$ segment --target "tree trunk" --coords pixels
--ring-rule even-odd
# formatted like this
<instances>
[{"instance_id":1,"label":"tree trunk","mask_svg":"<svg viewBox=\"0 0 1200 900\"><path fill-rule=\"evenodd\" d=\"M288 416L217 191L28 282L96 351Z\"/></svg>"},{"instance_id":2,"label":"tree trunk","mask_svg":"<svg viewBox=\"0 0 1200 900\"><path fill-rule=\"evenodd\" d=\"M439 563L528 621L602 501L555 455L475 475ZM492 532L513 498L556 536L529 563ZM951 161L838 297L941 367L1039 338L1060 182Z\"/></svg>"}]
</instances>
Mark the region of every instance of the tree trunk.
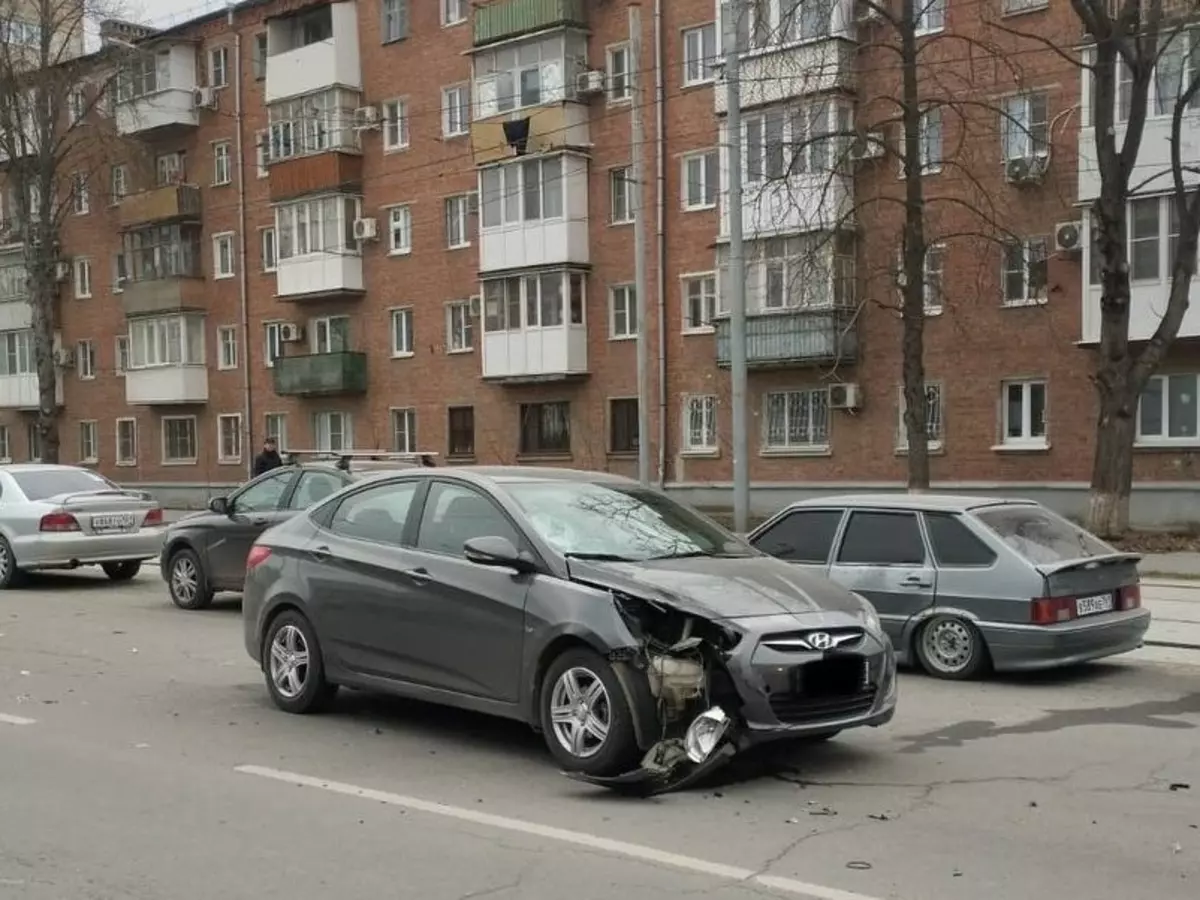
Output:
<instances>
[{"instance_id":1,"label":"tree trunk","mask_svg":"<svg viewBox=\"0 0 1200 900\"><path fill-rule=\"evenodd\" d=\"M57 322L58 285L54 276L54 259L36 258L29 266L34 361L38 380L39 406L37 412L36 428L41 442L40 460L49 463L58 463L60 454L59 411L57 400L58 373L54 357Z\"/></svg>"},{"instance_id":2,"label":"tree trunk","mask_svg":"<svg viewBox=\"0 0 1200 900\"><path fill-rule=\"evenodd\" d=\"M1131 397L1128 378L1115 378L1116 384L1107 385L1100 379L1099 408L1087 522L1088 529L1102 538L1120 537L1129 528L1129 512L1133 470L1133 448L1135 433L1136 396Z\"/></svg>"},{"instance_id":3,"label":"tree trunk","mask_svg":"<svg viewBox=\"0 0 1200 900\"><path fill-rule=\"evenodd\" d=\"M923 359L924 297L924 282L918 282L915 289L907 284L905 288L902 347L902 377L904 401L903 424L907 441L907 487L910 492L928 491L931 481L928 447L928 431L926 417L925 379Z\"/></svg>"}]
</instances>

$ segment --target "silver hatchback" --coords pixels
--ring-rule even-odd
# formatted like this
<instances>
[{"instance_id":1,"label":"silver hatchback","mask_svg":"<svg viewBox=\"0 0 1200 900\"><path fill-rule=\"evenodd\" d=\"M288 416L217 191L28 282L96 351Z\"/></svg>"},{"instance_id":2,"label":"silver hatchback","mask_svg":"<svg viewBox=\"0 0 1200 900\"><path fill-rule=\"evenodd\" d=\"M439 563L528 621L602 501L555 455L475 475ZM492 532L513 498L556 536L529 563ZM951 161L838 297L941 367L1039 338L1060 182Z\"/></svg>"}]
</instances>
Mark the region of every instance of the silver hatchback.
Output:
<instances>
[{"instance_id":1,"label":"silver hatchback","mask_svg":"<svg viewBox=\"0 0 1200 900\"><path fill-rule=\"evenodd\" d=\"M748 540L760 550L819 574L869 599L876 609L902 663L918 662L931 676L964 680L991 668L998 670L1034 670L1070 665L1134 650L1142 645L1151 614L1141 606L1137 555L1121 552L1036 502L930 494L856 495L807 500L791 505L753 531Z\"/></svg>"}]
</instances>

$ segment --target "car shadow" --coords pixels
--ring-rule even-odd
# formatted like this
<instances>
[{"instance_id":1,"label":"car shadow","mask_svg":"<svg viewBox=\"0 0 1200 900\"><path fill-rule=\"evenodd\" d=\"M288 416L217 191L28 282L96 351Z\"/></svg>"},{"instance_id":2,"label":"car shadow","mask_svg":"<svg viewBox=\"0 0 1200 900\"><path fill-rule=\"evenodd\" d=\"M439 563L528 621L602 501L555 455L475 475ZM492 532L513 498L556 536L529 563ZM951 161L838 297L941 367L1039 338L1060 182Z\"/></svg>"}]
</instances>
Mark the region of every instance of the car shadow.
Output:
<instances>
[{"instance_id":1,"label":"car shadow","mask_svg":"<svg viewBox=\"0 0 1200 900\"><path fill-rule=\"evenodd\" d=\"M34 592L59 591L98 590L105 588L111 589L127 587L137 582L114 582L98 568L81 568L72 570L37 572L26 572L21 574L21 582L9 590Z\"/></svg>"},{"instance_id":2,"label":"car shadow","mask_svg":"<svg viewBox=\"0 0 1200 900\"><path fill-rule=\"evenodd\" d=\"M1022 672L993 672L972 680L956 681L949 679L940 679L930 675L919 667L907 667L899 670L902 680L919 679L928 682L934 682L957 686L980 685L1001 685L1017 687L1052 689L1100 681L1128 674L1128 668L1120 663L1105 661L1092 661L1052 669Z\"/></svg>"}]
</instances>

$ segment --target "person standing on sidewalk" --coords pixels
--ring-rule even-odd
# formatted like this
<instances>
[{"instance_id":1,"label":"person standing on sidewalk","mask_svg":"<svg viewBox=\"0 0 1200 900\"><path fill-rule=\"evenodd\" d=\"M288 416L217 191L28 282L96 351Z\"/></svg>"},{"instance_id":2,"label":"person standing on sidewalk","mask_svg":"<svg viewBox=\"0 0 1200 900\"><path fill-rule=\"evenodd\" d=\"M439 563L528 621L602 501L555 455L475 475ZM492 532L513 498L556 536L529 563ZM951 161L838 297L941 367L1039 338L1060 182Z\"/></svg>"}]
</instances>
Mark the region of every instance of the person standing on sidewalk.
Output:
<instances>
[{"instance_id":1,"label":"person standing on sidewalk","mask_svg":"<svg viewBox=\"0 0 1200 900\"><path fill-rule=\"evenodd\" d=\"M282 459L277 449L276 438L269 436L264 441L262 452L255 457L253 468L253 477L257 477L283 465Z\"/></svg>"}]
</instances>

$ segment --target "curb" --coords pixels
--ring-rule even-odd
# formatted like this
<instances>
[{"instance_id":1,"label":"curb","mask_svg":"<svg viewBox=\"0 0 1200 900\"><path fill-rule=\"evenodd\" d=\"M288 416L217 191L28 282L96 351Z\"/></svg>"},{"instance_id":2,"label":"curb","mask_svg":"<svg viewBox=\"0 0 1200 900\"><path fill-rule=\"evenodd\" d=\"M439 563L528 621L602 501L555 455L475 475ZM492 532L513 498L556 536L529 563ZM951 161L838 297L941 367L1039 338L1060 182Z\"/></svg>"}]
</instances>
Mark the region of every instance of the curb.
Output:
<instances>
[{"instance_id":1,"label":"curb","mask_svg":"<svg viewBox=\"0 0 1200 900\"><path fill-rule=\"evenodd\" d=\"M1200 651L1200 644L1169 641L1147 640L1143 642L1143 646L1150 647L1159 647L1182 650Z\"/></svg>"},{"instance_id":2,"label":"curb","mask_svg":"<svg viewBox=\"0 0 1200 900\"><path fill-rule=\"evenodd\" d=\"M1200 580L1192 580L1182 579L1174 580L1155 578L1143 578L1140 583L1144 587L1156 587L1200 591Z\"/></svg>"}]
</instances>

